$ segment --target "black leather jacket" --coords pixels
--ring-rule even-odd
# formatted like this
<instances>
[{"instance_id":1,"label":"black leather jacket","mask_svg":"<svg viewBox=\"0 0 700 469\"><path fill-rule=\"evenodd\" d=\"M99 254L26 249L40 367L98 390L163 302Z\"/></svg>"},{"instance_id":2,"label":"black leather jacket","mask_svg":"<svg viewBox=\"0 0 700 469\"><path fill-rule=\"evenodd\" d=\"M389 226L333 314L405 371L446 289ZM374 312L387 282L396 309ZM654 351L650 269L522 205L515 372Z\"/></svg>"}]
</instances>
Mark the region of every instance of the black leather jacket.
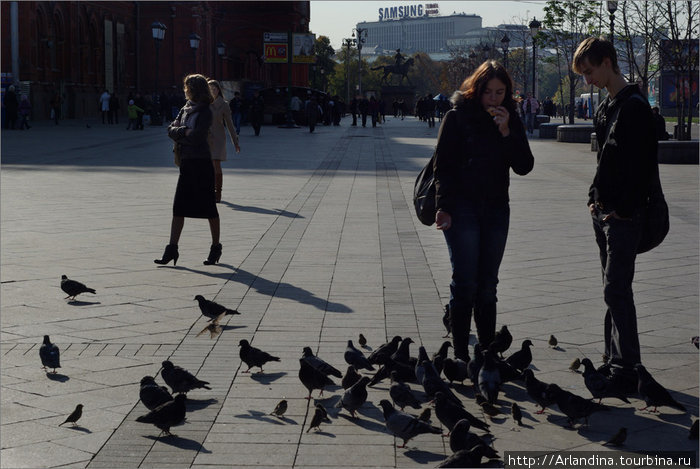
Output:
<instances>
[{"instance_id":1,"label":"black leather jacket","mask_svg":"<svg viewBox=\"0 0 700 469\"><path fill-rule=\"evenodd\" d=\"M168 135L180 148L181 159L192 159L196 158L211 159L211 154L207 139L210 131L213 118L209 103L195 103L188 101L168 127ZM193 130L188 136L185 135L188 128Z\"/></svg>"}]
</instances>

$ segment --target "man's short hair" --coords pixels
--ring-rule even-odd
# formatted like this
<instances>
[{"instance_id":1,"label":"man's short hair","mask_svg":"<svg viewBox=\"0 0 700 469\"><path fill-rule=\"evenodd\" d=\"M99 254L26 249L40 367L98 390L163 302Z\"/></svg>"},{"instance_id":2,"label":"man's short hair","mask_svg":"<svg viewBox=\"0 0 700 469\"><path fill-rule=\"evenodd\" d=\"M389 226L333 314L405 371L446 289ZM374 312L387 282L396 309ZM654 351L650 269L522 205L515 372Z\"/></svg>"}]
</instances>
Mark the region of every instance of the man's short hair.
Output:
<instances>
[{"instance_id":1,"label":"man's short hair","mask_svg":"<svg viewBox=\"0 0 700 469\"><path fill-rule=\"evenodd\" d=\"M582 73L583 66L583 62L587 60L590 65L599 66L605 58L609 58L614 71L620 74L620 70L617 61L617 55L613 44L606 39L594 37L589 37L581 42L575 52L573 58L573 70L577 73Z\"/></svg>"}]
</instances>

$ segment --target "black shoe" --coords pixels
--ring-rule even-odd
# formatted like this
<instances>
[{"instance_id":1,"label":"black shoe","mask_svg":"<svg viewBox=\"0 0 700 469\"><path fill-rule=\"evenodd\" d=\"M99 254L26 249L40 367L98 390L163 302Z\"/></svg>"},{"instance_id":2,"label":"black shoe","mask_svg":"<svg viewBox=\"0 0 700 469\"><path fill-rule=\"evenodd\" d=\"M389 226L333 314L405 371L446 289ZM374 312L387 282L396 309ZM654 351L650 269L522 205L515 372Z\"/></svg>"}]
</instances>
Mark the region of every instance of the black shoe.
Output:
<instances>
[{"instance_id":1,"label":"black shoe","mask_svg":"<svg viewBox=\"0 0 700 469\"><path fill-rule=\"evenodd\" d=\"M170 244L166 246L162 259L158 259L154 260L154 263L162 265L168 264L172 259L175 266L179 257L178 246Z\"/></svg>"},{"instance_id":2,"label":"black shoe","mask_svg":"<svg viewBox=\"0 0 700 469\"><path fill-rule=\"evenodd\" d=\"M220 243L215 245L211 245L209 255L207 259L203 261L203 265L215 265L219 260L221 256L222 252L222 244Z\"/></svg>"}]
</instances>

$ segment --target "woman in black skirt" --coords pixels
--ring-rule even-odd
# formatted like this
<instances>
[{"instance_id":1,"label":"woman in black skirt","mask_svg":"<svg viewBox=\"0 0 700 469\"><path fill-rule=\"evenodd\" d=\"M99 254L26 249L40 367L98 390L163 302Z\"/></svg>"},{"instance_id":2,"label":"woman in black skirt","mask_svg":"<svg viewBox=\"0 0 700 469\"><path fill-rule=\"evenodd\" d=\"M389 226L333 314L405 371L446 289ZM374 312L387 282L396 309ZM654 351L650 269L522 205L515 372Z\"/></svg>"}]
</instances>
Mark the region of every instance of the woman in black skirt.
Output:
<instances>
[{"instance_id":1,"label":"woman in black skirt","mask_svg":"<svg viewBox=\"0 0 700 469\"><path fill-rule=\"evenodd\" d=\"M184 93L188 101L168 128L168 136L175 141L175 149L180 158L180 172L174 201L170 240L161 259L153 261L158 264L166 264L173 260L175 266L179 256L178 244L185 218L208 218L212 239L212 243L208 258L204 261L205 265L217 264L223 251L219 240L220 234L220 221L215 201L214 182L214 171L211 158L211 154L207 139L212 121L210 105L213 101L206 77L198 74L186 76L184 83Z\"/></svg>"}]
</instances>

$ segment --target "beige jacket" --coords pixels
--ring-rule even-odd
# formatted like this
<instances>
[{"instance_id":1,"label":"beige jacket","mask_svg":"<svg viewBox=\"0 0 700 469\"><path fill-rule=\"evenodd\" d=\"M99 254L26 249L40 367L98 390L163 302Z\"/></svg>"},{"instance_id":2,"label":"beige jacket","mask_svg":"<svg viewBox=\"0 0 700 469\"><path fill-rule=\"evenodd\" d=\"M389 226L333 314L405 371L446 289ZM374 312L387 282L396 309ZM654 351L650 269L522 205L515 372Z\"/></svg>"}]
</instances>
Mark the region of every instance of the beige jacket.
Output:
<instances>
[{"instance_id":1,"label":"beige jacket","mask_svg":"<svg viewBox=\"0 0 700 469\"><path fill-rule=\"evenodd\" d=\"M220 95L210 106L213 118L208 141L211 153L213 159L226 161L226 127L228 130L232 142L236 147L239 146L239 141L232 121L230 108L228 102L223 99Z\"/></svg>"}]
</instances>

